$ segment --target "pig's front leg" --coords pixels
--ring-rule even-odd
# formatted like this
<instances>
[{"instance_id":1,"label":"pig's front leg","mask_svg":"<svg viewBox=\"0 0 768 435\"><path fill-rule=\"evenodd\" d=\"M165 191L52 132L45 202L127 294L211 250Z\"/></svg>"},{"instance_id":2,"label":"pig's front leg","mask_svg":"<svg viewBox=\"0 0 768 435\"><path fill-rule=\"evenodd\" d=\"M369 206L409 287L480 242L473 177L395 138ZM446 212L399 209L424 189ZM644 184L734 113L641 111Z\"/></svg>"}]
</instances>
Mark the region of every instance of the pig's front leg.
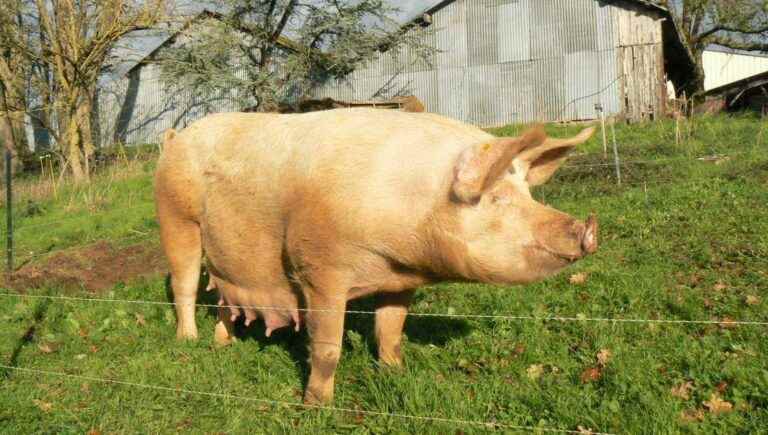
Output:
<instances>
[{"instance_id":1,"label":"pig's front leg","mask_svg":"<svg viewBox=\"0 0 768 435\"><path fill-rule=\"evenodd\" d=\"M306 323L310 339L310 375L304 397L304 403L311 404L319 404L331 402L333 398L335 373L341 353L346 301L346 294L341 292L329 295L313 289L305 292L308 310L306 314Z\"/></svg>"},{"instance_id":2,"label":"pig's front leg","mask_svg":"<svg viewBox=\"0 0 768 435\"><path fill-rule=\"evenodd\" d=\"M378 353L380 361L384 364L392 366L401 366L403 361L401 346L404 325L408 310L414 292L412 289L395 293L381 293L377 295L377 305L375 317L375 333L378 345Z\"/></svg>"}]
</instances>

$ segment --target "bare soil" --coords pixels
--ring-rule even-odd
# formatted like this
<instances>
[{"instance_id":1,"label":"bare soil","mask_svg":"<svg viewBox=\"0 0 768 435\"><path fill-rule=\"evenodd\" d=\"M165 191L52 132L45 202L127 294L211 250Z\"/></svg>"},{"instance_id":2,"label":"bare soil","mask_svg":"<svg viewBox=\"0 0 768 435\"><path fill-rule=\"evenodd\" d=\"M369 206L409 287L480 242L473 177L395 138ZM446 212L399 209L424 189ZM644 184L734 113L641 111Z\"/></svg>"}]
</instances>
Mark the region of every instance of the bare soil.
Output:
<instances>
[{"instance_id":1,"label":"bare soil","mask_svg":"<svg viewBox=\"0 0 768 435\"><path fill-rule=\"evenodd\" d=\"M101 241L78 250L70 250L55 254L42 261L26 265L14 272L10 278L4 278L3 286L22 292L28 289L53 286L66 289L84 289L90 292L96 293L110 289L120 282L127 282L142 277L154 276L168 271L165 259L159 247L145 244L137 244L117 248L107 241Z\"/></svg>"}]
</instances>

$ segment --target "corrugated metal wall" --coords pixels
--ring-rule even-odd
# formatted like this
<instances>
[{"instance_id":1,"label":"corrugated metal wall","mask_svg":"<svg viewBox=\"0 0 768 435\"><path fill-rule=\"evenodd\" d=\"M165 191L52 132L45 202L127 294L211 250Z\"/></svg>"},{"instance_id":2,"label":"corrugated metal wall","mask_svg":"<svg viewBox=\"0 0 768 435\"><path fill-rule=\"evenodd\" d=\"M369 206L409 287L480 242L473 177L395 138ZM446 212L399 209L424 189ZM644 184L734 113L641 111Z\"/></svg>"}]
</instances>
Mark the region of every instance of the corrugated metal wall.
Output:
<instances>
[{"instance_id":1,"label":"corrugated metal wall","mask_svg":"<svg viewBox=\"0 0 768 435\"><path fill-rule=\"evenodd\" d=\"M182 91L172 91L161 81L159 66L151 63L135 67L124 79L113 82L99 89L98 107L99 131L98 142L104 145L115 143L141 144L158 142L164 131L169 128L183 128L188 124L210 113L236 111L241 109L233 97L223 92L213 95L204 95L191 89Z\"/></svg>"},{"instance_id":2,"label":"corrugated metal wall","mask_svg":"<svg viewBox=\"0 0 768 435\"><path fill-rule=\"evenodd\" d=\"M439 52L431 68L412 68L408 56L395 57L387 52L367 67L355 72L345 80L331 83L316 92L318 97L366 100L376 97L412 94L424 102L427 110L484 126L492 126L518 122L594 119L597 115L595 104L601 104L609 114L623 113L632 118L640 118L659 111L663 105L663 61L660 17L629 1L608 3L594 0L457 0L434 14L432 25L428 28Z\"/></svg>"},{"instance_id":3,"label":"corrugated metal wall","mask_svg":"<svg viewBox=\"0 0 768 435\"><path fill-rule=\"evenodd\" d=\"M419 61L413 52L385 53L369 65L356 71L345 81L331 83L317 91L316 96L350 100L363 100L413 94L425 103L427 110L482 126L494 126L517 122L592 119L596 117L595 104L601 103L609 115L623 113L632 118L641 118L658 111L663 104L664 87L661 51L661 23L650 12L629 0L607 3L597 0L457 0L434 14L426 41L440 51L429 62ZM113 143L153 143L158 141L166 128L181 128L208 113L241 110L232 95L201 95L198 91L170 92L160 79L158 65L148 64L136 68L125 78L99 89L97 142L105 145Z\"/></svg>"},{"instance_id":4,"label":"corrugated metal wall","mask_svg":"<svg viewBox=\"0 0 768 435\"><path fill-rule=\"evenodd\" d=\"M703 54L703 65L705 73L705 90L709 90L758 74L768 71L768 56L756 54L748 54L728 53L717 51L705 50Z\"/></svg>"}]
</instances>

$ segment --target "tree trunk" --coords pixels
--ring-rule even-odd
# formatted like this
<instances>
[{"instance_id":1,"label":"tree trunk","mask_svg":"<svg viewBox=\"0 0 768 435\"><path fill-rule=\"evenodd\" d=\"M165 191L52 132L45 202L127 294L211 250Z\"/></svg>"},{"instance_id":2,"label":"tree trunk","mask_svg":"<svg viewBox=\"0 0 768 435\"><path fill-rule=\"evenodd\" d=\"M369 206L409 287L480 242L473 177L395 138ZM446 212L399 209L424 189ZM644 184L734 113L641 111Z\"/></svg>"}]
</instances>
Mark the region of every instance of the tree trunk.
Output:
<instances>
[{"instance_id":1,"label":"tree trunk","mask_svg":"<svg viewBox=\"0 0 768 435\"><path fill-rule=\"evenodd\" d=\"M83 135L81 119L85 113L87 115L87 108L82 105L68 108L66 118L61 121L61 126L67 128L62 135L61 153L65 157L75 183L80 184L89 181L89 174L87 166L87 158L85 158L83 151Z\"/></svg>"}]
</instances>

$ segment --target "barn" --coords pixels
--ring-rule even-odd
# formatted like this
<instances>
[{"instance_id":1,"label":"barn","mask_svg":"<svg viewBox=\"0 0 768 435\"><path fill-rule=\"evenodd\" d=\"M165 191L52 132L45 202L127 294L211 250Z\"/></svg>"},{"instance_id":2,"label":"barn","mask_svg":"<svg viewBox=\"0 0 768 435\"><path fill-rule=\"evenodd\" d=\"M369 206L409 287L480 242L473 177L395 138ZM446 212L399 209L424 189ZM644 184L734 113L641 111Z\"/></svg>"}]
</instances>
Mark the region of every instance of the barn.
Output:
<instances>
[{"instance_id":1,"label":"barn","mask_svg":"<svg viewBox=\"0 0 768 435\"><path fill-rule=\"evenodd\" d=\"M666 10L647 1L627 0L442 0L408 18L405 24L414 24L438 51L434 58L425 62L406 52L397 55L385 52L370 64L343 80L332 83L318 91L317 96L346 100L365 100L397 94L413 94L423 101L427 110L483 126L494 126L517 122L586 120L598 117L597 104L609 115L620 115L632 121L651 118L664 114L667 96L665 66L665 33L667 37L667 51L678 42Z\"/></svg>"},{"instance_id":2,"label":"barn","mask_svg":"<svg viewBox=\"0 0 768 435\"><path fill-rule=\"evenodd\" d=\"M423 0L424 9L411 7L397 18L404 28L422 32L426 42L439 51L428 61L416 59L413 53L383 53L372 63L355 71L343 80L329 83L316 91L316 97L349 100L387 99L400 95L416 95L428 110L482 126L493 126L516 122L588 120L598 117L595 105L600 105L608 116L620 115L632 120L654 118L664 113L666 99L665 58L672 81L676 71L682 80L688 71L669 63L680 58L679 41L666 11L646 0ZM114 143L155 143L166 128L181 128L209 113L243 110L226 91L216 95L201 95L193 89L171 92L160 77L160 67L152 60L163 47L184 43L184 30L216 14L204 10L200 14L180 21L148 36L137 37L142 42L134 47L129 43L113 73L101 82L96 106L95 142L104 145ZM30 128L30 143L44 144L50 141L40 129Z\"/></svg>"}]
</instances>

